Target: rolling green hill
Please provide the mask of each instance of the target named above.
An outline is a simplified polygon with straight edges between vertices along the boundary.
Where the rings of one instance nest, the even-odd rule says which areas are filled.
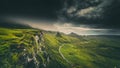
[[[0,68],[120,68],[120,41],[119,43],[120,37],[118,36],[80,36],[66,35],[61,33],[44,31],[35,29],[24,29],[6,28],[0,27]],[[39,38],[39,40],[38,42],[36,36],[37,36],[42,32],[43,32],[43,36]]]

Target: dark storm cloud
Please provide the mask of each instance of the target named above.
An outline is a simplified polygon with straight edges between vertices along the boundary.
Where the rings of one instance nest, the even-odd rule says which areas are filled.
[[[98,28],[120,28],[120,0],[0,0],[0,16],[18,16],[24,17],[26,16],[31,19],[35,17],[39,19],[43,18],[57,20],[62,21],[61,23],[67,22],[70,23],[79,25],[82,24],[93,25]]]
[[[64,2],[64,6],[63,9],[61,9],[59,18],[62,20],[69,21],[73,21],[77,23],[75,24],[93,24],[102,25],[99,27],[115,28],[120,28],[119,25],[120,27],[120,1],[118,0],[67,0]]]

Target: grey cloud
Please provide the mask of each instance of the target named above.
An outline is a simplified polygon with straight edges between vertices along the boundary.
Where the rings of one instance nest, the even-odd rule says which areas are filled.
[[[105,10],[105,8],[107,8],[110,4],[111,6],[111,4],[113,0],[66,0],[64,4],[64,6],[62,10],[60,11],[61,15],[59,16],[69,19],[76,19],[77,18],[78,19],[82,17],[87,18],[95,18],[102,17]]]

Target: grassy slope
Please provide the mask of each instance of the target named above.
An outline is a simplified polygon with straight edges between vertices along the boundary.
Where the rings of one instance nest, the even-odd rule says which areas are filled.
[[[117,40],[115,39],[102,37],[102,38],[97,37],[97,38],[92,37],[92,38],[87,37],[87,41],[86,39],[84,40],[82,40],[78,42],[74,42],[71,44],[66,44],[62,49],[62,53],[67,57],[70,62],[71,60],[71,64],[72,62],[74,66],[80,68],[112,68],[117,67],[119,68],[120,66],[120,55],[119,50],[120,52],[119,48],[120,50],[120,44],[119,40]]]
[[[120,41],[119,43],[120,38],[108,37],[89,37],[91,36],[86,37],[82,37],[78,38],[70,36],[64,35],[63,33],[62,37],[58,37],[54,34],[56,33],[45,32],[44,35],[44,42],[41,43],[43,44],[41,45],[46,46],[46,50],[47,52],[50,56],[50,61],[47,65],[47,68],[116,68],[120,68]],[[35,50],[35,46],[32,46],[30,43],[30,37],[37,32],[38,32],[38,30],[32,29],[14,29],[0,28],[0,64],[0,68],[24,68],[23,62],[18,58],[22,55],[23,51],[16,47],[20,45],[20,44],[24,44],[24,48],[26,48],[28,54],[32,54]],[[62,56],[61,56],[59,52],[59,47],[62,46],[60,50],[61,52],[64,56],[69,62],[69,63],[64,60]],[[43,61],[45,62],[45,58],[41,52],[38,57],[43,59],[42,61],[40,59],[40,62],[44,62]]]
[[[30,41],[26,39],[29,37],[26,36],[25,38],[26,33],[30,31],[30,32],[34,30],[24,29],[20,30],[22,29],[14,29],[0,28],[0,60],[1,58],[0,64],[1,62],[0,68],[9,68],[7,67],[11,68],[15,67],[14,68],[16,67],[21,68],[24,66],[20,65],[17,64],[21,64],[19,58],[21,55],[23,51],[22,49],[18,48],[18,46],[21,46],[19,45],[24,43],[25,44],[24,47],[27,47],[27,43],[28,45],[27,41]]]

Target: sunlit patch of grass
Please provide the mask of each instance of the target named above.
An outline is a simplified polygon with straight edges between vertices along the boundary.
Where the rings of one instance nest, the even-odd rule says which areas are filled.
[[[56,46],[54,47],[59,46],[59,44],[58,46],[59,42],[54,35],[50,34],[45,34],[45,36],[44,36],[46,41],[45,42],[50,45],[52,46]]]

